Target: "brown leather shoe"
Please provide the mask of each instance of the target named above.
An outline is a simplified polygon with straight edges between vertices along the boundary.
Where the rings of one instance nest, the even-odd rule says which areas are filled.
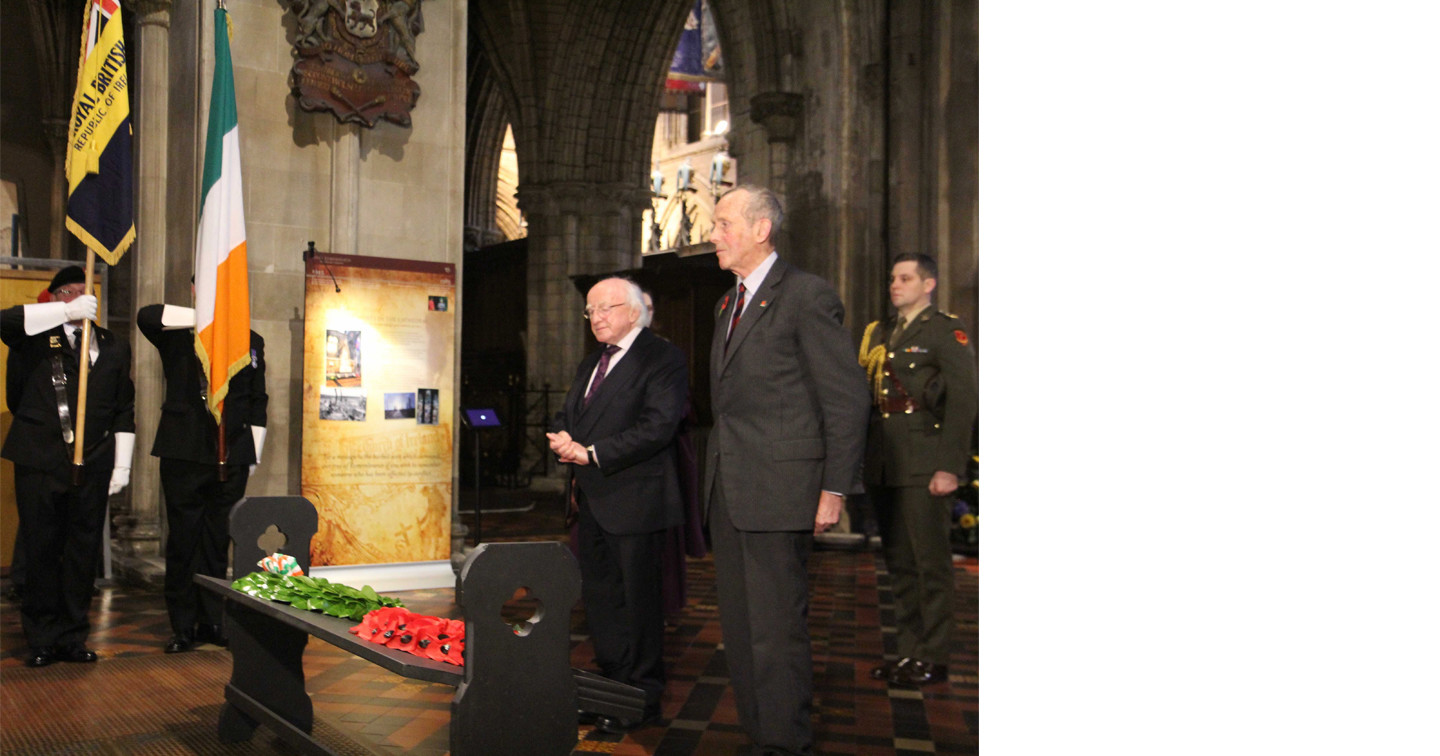
[[[890,679],[890,683],[918,686],[948,681],[948,670],[946,665],[913,660],[907,667],[900,668]]]
[[[907,657],[898,660],[889,662],[872,668],[870,675],[871,678],[877,680],[888,680],[894,677],[900,669],[908,667],[914,661]]]

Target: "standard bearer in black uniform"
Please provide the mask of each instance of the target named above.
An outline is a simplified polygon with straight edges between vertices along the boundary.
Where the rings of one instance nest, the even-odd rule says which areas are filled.
[[[14,463],[16,497],[27,571],[21,606],[22,625],[29,648],[24,656],[25,665],[40,668],[56,661],[95,662],[98,656],[86,646],[90,626],[88,615],[99,558],[108,496],[124,489],[129,482],[134,443],[134,387],[131,377],[131,352],[128,344],[107,329],[92,325],[83,432],[83,465],[76,485],[72,458],[79,429],[79,373],[83,323],[96,317],[98,301],[86,292],[84,269],[71,265],[56,274],[48,288],[54,301],[17,306],[0,311],[0,339],[11,349],[6,390],[14,421],[0,455]]]
[[[206,404],[204,371],[195,349],[195,312],[191,308],[156,304],[143,307],[136,316],[140,332],[159,350],[166,379],[166,393],[151,455],[159,457],[167,520],[165,595],[173,636],[165,647],[166,654],[188,651],[198,642],[226,645],[219,598],[197,588],[192,577],[197,574],[225,578],[228,560],[228,520],[231,507],[243,497],[250,474],[261,459],[266,432],[268,397],[265,386],[264,340],[258,333],[250,331],[251,363],[230,378],[223,413],[226,430],[226,463],[221,476],[217,423]]]

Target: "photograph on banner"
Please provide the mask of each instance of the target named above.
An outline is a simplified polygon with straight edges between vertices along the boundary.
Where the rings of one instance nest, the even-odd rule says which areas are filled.
[[[427,425],[433,425],[438,423],[439,402],[439,390],[432,388],[422,388],[417,390],[418,398],[418,405],[416,419],[418,424]]]
[[[319,418],[323,420],[342,421],[364,421],[366,417],[366,398],[363,388],[325,388],[321,390],[319,405]]]
[[[343,387],[356,387],[364,385],[361,379],[360,342],[361,331],[328,330],[326,338],[326,382],[328,386]]]
[[[385,392],[385,419],[414,419],[416,415],[416,395],[412,392],[403,392],[397,393]]]
[[[311,559],[314,566],[362,565],[442,560],[450,557],[455,354],[455,320],[448,307],[435,308],[437,298],[447,304],[455,295],[455,264],[374,257],[318,254],[307,263],[301,493],[317,506],[319,530],[312,542]]]

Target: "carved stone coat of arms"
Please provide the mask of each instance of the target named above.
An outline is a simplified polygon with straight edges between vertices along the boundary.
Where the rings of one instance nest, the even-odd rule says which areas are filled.
[[[291,10],[296,21],[295,42],[296,61],[291,72],[291,87],[299,106],[306,111],[331,111],[340,122],[357,122],[371,128],[382,118],[407,127],[421,88],[412,78],[420,66],[416,60],[415,37],[424,29],[419,0],[291,0]]]

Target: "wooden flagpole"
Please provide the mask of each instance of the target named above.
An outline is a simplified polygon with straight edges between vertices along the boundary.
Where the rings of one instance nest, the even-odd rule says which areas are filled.
[[[75,439],[72,463],[73,471],[73,485],[80,485],[83,473],[87,401],[90,346],[92,335],[91,321],[87,319],[83,320],[79,359],[79,376],[76,418]],[[88,247],[85,272],[85,296],[93,293],[95,251]]]
[[[218,406],[220,417],[218,423],[218,480],[223,483],[227,478],[227,466],[226,461],[228,456],[227,449],[226,430],[224,424],[224,413],[225,403],[223,399]],[[206,379],[208,383],[208,375]]]

